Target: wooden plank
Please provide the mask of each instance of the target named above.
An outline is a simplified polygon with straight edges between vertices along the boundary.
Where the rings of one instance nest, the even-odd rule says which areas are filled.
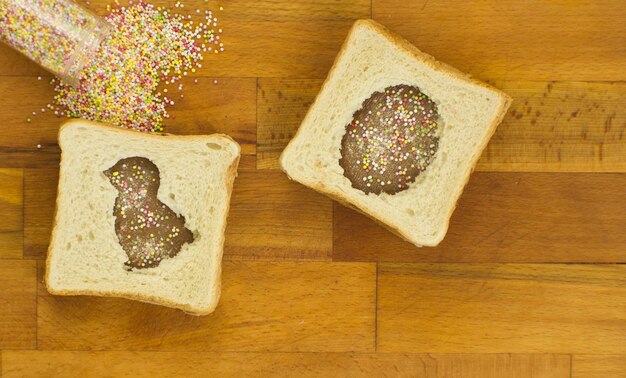
[[[374,264],[349,263],[245,262],[227,262],[223,264],[222,296],[216,312],[207,317],[194,317],[172,309],[120,299],[89,297],[57,297],[49,295],[43,286],[39,287],[38,308],[38,345],[40,349],[79,350],[230,351],[291,351],[374,352],[375,283],[376,269]],[[40,262],[40,273],[43,273],[43,262]]]
[[[185,9],[173,8],[173,3],[163,0],[154,0],[152,4],[169,7],[179,14],[192,13],[196,10],[213,9],[223,31],[222,40],[225,45],[225,51],[222,55],[207,54],[202,68],[197,70],[196,75],[201,76],[256,77],[262,76],[277,77],[324,77],[329,69],[352,23],[358,18],[370,18],[370,0],[329,0],[319,1],[299,0],[295,1],[251,0],[218,1],[207,4],[202,0],[184,0]],[[34,75],[41,74],[41,70],[2,44],[0,48],[0,75]],[[106,14],[105,6],[112,3],[108,0],[91,0],[89,7],[101,14]],[[219,6],[224,6],[223,12],[218,10]]]
[[[448,232],[441,244],[434,248],[418,248],[402,240],[364,216],[340,205],[335,205],[334,220],[334,246],[333,259],[337,261],[453,262],[626,262],[626,203],[623,199],[626,174],[600,174],[497,173],[481,172],[473,174],[453,214]]]
[[[306,113],[320,89],[322,84],[322,80],[298,79],[283,79],[261,78],[258,82],[257,99],[258,114],[257,121],[257,169],[279,169],[278,159],[282,151],[293,137]]]
[[[0,260],[0,309],[0,349],[9,349],[36,348],[36,262],[21,260]]]
[[[0,169],[0,213],[2,216],[0,219],[0,258],[21,258],[23,246],[23,171],[20,169]]]
[[[279,260],[286,259],[309,260],[330,260],[332,252],[332,201],[326,197],[289,180],[283,172],[273,171],[242,170],[236,180],[232,197],[226,233],[225,255],[226,259],[262,259]]]
[[[332,200],[289,180],[281,171],[259,171],[242,169],[235,182],[226,231],[225,259],[266,259],[330,260],[332,249]],[[25,175],[25,189],[24,255],[30,258],[44,258],[48,247],[54,213],[58,175],[58,169],[52,168],[27,169]]]
[[[626,172],[626,110],[623,105],[626,101],[626,82],[609,83],[557,82],[510,82],[494,83],[511,95],[514,101],[504,121],[498,128],[479,161],[477,170],[518,171],[552,171],[587,172],[591,171]]]
[[[378,350],[388,352],[428,351],[435,353],[580,353],[601,354],[622,353],[626,348],[626,265],[437,264],[380,264],[378,278]]]
[[[58,180],[58,168],[29,168],[25,170],[24,179],[24,256],[27,258],[45,258],[50,239],[53,223],[56,200]]]
[[[498,378],[503,377],[570,378],[570,358],[566,355],[442,355],[407,354],[316,353],[189,353],[161,352],[156,359],[152,352],[95,352],[53,351],[6,351],[4,359],[3,377],[18,377],[26,375],[64,377],[88,376],[92,375],[125,376],[130,371],[139,372],[144,376],[175,376],[198,377],[210,375],[225,377],[292,376],[305,377],[338,376],[363,377],[395,375],[417,377],[465,377]]]
[[[234,138],[242,146],[242,154],[254,155],[256,151],[256,78],[212,78],[201,77],[182,79],[184,98],[178,99],[171,111],[172,119],[165,121],[165,132],[183,135],[225,133]],[[33,77],[0,77],[0,97],[4,99],[3,115],[1,125],[3,132],[0,136],[0,166],[17,167],[35,167],[54,166],[58,161],[59,149],[57,143],[58,129],[65,119],[56,117],[48,110],[44,113],[40,113],[41,108],[45,108],[52,100],[54,92],[47,78],[38,79]],[[31,115],[34,110],[38,115]]]
[[[53,100],[54,94],[53,87],[49,84],[50,77],[42,77],[40,81],[35,77],[16,77],[0,77],[0,96],[3,100],[2,118],[0,122],[2,129],[0,136],[0,150],[6,152],[17,152],[21,153],[36,152],[38,143],[46,151],[52,148],[58,149],[57,142],[58,127],[65,119],[56,117],[46,106]],[[3,165],[14,166],[10,158],[3,161]],[[41,113],[42,108],[45,112]]]
[[[256,155],[249,155],[245,154],[247,155],[241,155],[238,167],[238,170],[243,170],[248,169],[248,170],[252,169],[256,169]]]
[[[186,135],[222,133],[229,135],[241,145],[243,155],[255,155],[256,149],[256,78],[212,78],[202,77],[200,78],[186,78],[182,80],[184,98],[179,98],[171,109],[171,119],[165,122],[165,129],[168,133]]]
[[[574,355],[572,358],[572,378],[623,378],[626,371],[626,355]]]
[[[513,104],[502,124],[498,128],[478,163],[477,170],[518,171],[603,171],[626,172],[626,111],[623,105],[626,101],[626,83],[608,83],[505,81],[494,83],[514,98]],[[258,94],[258,168],[278,168],[278,157],[297,130],[308,108],[321,88],[321,80],[260,79]]]
[[[519,0],[503,2],[495,0],[477,2],[437,0],[428,1],[374,0],[372,8],[373,18],[388,26],[392,30],[402,35],[422,50],[451,65],[484,79],[549,80],[626,80],[623,62],[626,57],[626,48],[623,37],[626,33],[626,24],[622,22],[626,15],[626,8],[621,0],[599,1],[563,1]]]
[[[36,64],[21,54],[4,43],[0,43],[0,75],[28,75],[30,76],[47,75],[47,72]]]
[[[35,150],[31,149],[7,148],[0,147],[0,161],[3,166],[9,168],[37,168],[54,167],[58,168],[60,157],[60,151],[58,145],[56,145]]]

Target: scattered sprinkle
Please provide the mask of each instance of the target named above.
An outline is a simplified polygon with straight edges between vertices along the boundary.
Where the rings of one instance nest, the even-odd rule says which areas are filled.
[[[156,7],[141,0],[124,7],[117,4],[107,7],[110,13],[105,18],[111,26],[111,31],[103,40],[94,58],[86,65],[79,78],[79,85],[73,87],[57,79],[53,81],[56,93],[52,109],[58,117],[77,117],[110,123],[122,127],[147,132],[162,131],[164,119],[171,118],[167,109],[176,103],[164,95],[168,93],[168,88],[162,88],[165,83],[173,84],[202,67],[203,53],[222,49],[219,34],[214,26],[216,19],[211,11],[204,11],[202,22],[193,22],[190,15],[184,16],[166,8]],[[184,8],[184,3],[177,1],[174,8]]]

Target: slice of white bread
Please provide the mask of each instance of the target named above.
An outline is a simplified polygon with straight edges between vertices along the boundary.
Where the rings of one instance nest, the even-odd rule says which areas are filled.
[[[327,195],[373,218],[406,240],[418,246],[435,246],[443,239],[447,231],[450,217],[475,165],[487,143],[504,116],[511,102],[508,95],[470,77],[422,52],[405,40],[394,35],[382,26],[371,20],[359,20],[353,26],[321,90],[305,117],[297,133],[281,155],[280,165],[290,178]],[[342,138],[354,114],[374,92],[384,92],[385,88],[402,84],[415,86],[436,103],[443,124],[440,133],[439,147],[431,163],[406,190],[393,194],[367,194],[353,187],[339,164]]]
[[[62,152],[55,220],[46,266],[45,282],[50,293],[58,295],[87,295],[121,297],[180,309],[190,314],[201,315],[211,313],[217,305],[220,294],[221,263],[226,223],[232,189],[240,154],[240,146],[226,135],[186,136],[146,134],[82,120],[73,120],[62,126],[59,133],[59,142]],[[177,214],[185,216],[185,225],[194,235],[193,243],[184,243],[176,256],[162,260],[157,267],[129,271],[123,267],[127,257],[116,235],[113,207],[118,193],[103,172],[122,159],[136,156],[147,158],[159,168],[160,176],[157,198]]]

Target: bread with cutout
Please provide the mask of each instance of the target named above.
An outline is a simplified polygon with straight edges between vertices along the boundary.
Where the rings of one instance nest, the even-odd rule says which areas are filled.
[[[59,143],[62,151],[55,219],[46,265],[45,283],[50,293],[58,295],[87,295],[121,297],[176,308],[195,315],[204,315],[214,311],[219,299],[222,251],[230,197],[240,155],[240,146],[226,135],[184,136],[148,134],[118,128],[83,120],[71,120],[60,128]]]

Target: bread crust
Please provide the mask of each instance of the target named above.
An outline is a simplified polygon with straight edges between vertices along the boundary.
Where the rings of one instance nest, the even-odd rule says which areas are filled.
[[[55,243],[59,209],[57,196],[53,226],[53,230],[48,250],[48,255],[46,260],[44,276],[44,283],[49,293],[55,295],[66,296],[85,295],[103,297],[112,297],[123,298],[182,310],[188,314],[198,316],[207,315],[213,312],[217,306],[221,292],[221,263],[218,264],[216,281],[216,287],[213,288],[212,300],[207,307],[197,307],[177,303],[167,298],[141,294],[137,294],[120,291],[86,290],[55,290],[49,283],[51,266],[50,262],[53,251],[52,247]],[[88,124],[93,126],[107,128],[109,132],[114,132],[124,137],[130,134],[139,135],[148,140],[164,138],[182,140],[204,140],[208,137],[224,138],[232,142],[238,148],[238,153],[229,166],[224,184],[228,187],[226,209],[223,216],[224,220],[219,242],[221,254],[218,261],[222,261],[223,248],[227,218],[234,181],[237,175],[237,169],[240,158],[240,146],[233,138],[224,134],[216,134],[197,136],[185,136],[161,133],[148,134],[136,131],[116,127],[101,123],[80,119],[73,119],[61,125],[58,135],[60,136],[64,129],[74,124]],[[61,163],[59,177],[63,177],[63,167]],[[57,191],[61,191],[61,180],[59,180]],[[63,148],[61,144],[61,162],[63,159]]]
[[[389,41],[398,48],[409,54],[419,62],[433,69],[443,73],[455,80],[463,81],[488,90],[496,94],[500,100],[497,111],[497,115],[489,126],[485,138],[481,141],[477,151],[483,151],[500,123],[506,114],[513,99],[507,94],[485,83],[473,78],[468,74],[464,73],[449,65],[438,61],[432,56],[421,51],[405,39],[389,31],[386,27],[371,19],[362,19],[355,22],[349,32],[321,88],[319,93],[323,93],[329,83],[330,79],[349,48],[349,43],[352,39],[354,34],[361,28],[367,28],[379,34]],[[296,180],[300,183],[326,195],[339,202],[367,216],[404,240],[413,244],[418,247],[426,246],[433,247],[439,244],[448,231],[450,218],[456,207],[458,201],[481,155],[476,153],[463,177],[463,183],[454,195],[454,205],[450,209],[440,236],[432,243],[422,243],[412,240],[410,236],[398,228],[384,222],[375,214],[363,207],[353,203],[339,191],[314,182],[308,182],[304,180]],[[279,158],[281,169],[293,180],[288,171],[288,161],[286,161],[289,149],[293,146],[292,142],[301,137],[302,126],[300,127]],[[309,118],[319,99],[318,95],[305,115],[302,124]]]

